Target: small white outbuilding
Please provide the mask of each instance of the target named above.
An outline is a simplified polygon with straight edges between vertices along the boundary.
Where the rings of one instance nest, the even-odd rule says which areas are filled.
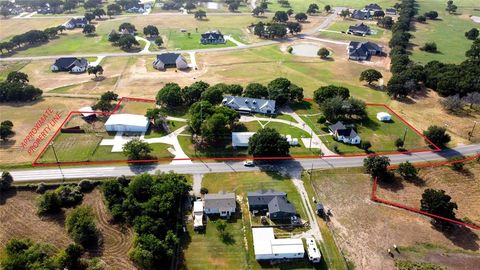
[[[316,243],[315,239],[312,237],[307,237],[306,240],[308,257],[311,262],[315,263],[319,263],[321,259],[321,254]]]
[[[392,118],[391,115],[385,112],[381,112],[377,113],[377,116],[376,116],[379,121],[386,122],[391,121]]]
[[[232,132],[232,147],[248,147],[249,139],[256,133],[254,132]]]
[[[288,259],[300,259],[304,258],[305,249],[304,251],[303,241],[299,238],[295,238],[275,239],[274,232],[272,227],[264,228],[252,228],[254,247],[254,251],[256,260],[265,260]]]
[[[142,115],[128,114],[112,114],[105,123],[105,127],[106,131],[111,132],[117,132],[121,131],[122,132],[143,133],[147,131],[149,126],[150,122],[148,118]]]

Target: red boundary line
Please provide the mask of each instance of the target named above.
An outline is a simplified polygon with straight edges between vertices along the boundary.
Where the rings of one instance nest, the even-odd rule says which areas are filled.
[[[311,156],[299,156],[277,157],[255,157],[257,158],[249,157],[214,157],[210,158],[206,157],[180,158],[161,158],[153,160],[119,160],[97,161],[84,161],[70,162],[48,163],[36,163],[44,153],[53,140],[64,125],[71,118],[73,114],[78,114],[85,113],[85,111],[71,111],[54,134],[34,160],[31,165],[34,167],[38,166],[43,167],[65,165],[78,165],[101,164],[124,163],[150,163],[166,161],[181,160],[189,160],[193,161],[198,160],[215,160],[219,161],[236,160],[244,160],[248,159],[259,160],[285,160],[302,159],[325,158],[352,157],[363,157],[383,155],[394,155],[409,154],[427,152],[434,152],[441,151],[440,148],[429,140],[421,133],[393,110],[385,104],[375,103],[366,103],[367,106],[380,106],[385,108],[401,120],[405,124],[426,141],[435,149],[431,150],[412,150],[401,152],[396,151],[392,152],[383,152],[364,154],[344,154],[317,156],[319,155]],[[115,114],[120,109],[122,102],[127,100],[149,102],[155,102],[155,100],[151,99],[128,97],[121,97],[114,108],[111,112],[95,112],[98,114],[108,115]],[[310,101],[313,99],[305,98],[306,101]]]
[[[383,204],[388,205],[416,213],[434,218],[439,219],[453,223],[471,228],[476,230],[480,230],[480,226],[459,221],[432,214],[412,207],[382,199],[376,196],[377,186],[377,182],[378,178],[377,176],[374,180],[373,188],[372,189],[371,200]],[[471,157],[459,160],[450,161],[434,163],[429,164],[427,163],[415,165],[417,167],[435,167],[463,162],[470,161],[480,157],[480,153]],[[389,169],[394,169],[399,166],[390,166]]]

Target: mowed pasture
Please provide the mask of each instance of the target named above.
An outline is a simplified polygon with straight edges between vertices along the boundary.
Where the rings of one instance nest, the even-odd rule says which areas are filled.
[[[465,37],[464,33],[474,27],[479,28],[479,24],[474,23],[468,16],[479,12],[474,9],[480,9],[480,3],[475,0],[458,0],[453,3],[458,6],[457,14],[449,14],[445,10],[446,6],[446,2],[433,0],[418,1],[419,9],[418,13],[422,14],[431,10],[435,10],[440,14],[437,20],[429,20],[425,23],[414,23],[413,38],[409,41],[413,44],[413,49],[411,58],[415,61],[425,64],[430,61],[436,60],[447,63],[459,63],[466,59],[465,53],[470,47],[473,42]],[[427,42],[436,42],[438,53],[428,53],[419,49]]]
[[[296,12],[306,12],[310,4],[315,3],[320,7],[320,11],[324,12],[323,8],[327,5],[329,5],[333,8],[334,7],[346,7],[351,8],[360,9],[373,2],[370,0],[334,0],[330,1],[326,0],[289,0],[290,7],[282,7],[277,1],[271,0],[273,1],[269,1],[268,10],[272,11],[281,10],[287,10],[291,8]],[[391,7],[398,1],[392,0],[380,0],[374,2],[378,4],[383,8]]]
[[[394,269],[394,259],[414,259],[443,265],[452,269],[470,269],[479,263],[480,258],[478,254],[480,242],[478,231],[458,227],[450,232],[442,232],[435,229],[430,223],[431,219],[422,215],[372,202],[370,199],[373,181],[370,176],[363,173],[361,169],[353,169],[325,170],[314,171],[312,182],[318,200],[323,203],[326,208],[332,210],[329,225],[333,230],[337,243],[349,261],[352,261],[356,269]],[[394,258],[387,253],[387,248],[392,250],[395,243],[401,250],[414,248],[418,245],[435,245],[439,249],[430,249],[423,253],[415,253],[415,257],[411,258],[402,252],[400,254],[394,251]]]
[[[0,142],[0,164],[6,166],[14,164],[20,164],[31,163],[52,136],[61,123],[72,110],[77,110],[84,106],[89,106],[93,105],[94,101],[89,99],[75,98],[45,97],[37,101],[25,103],[4,103],[0,104],[0,113],[2,120],[8,120],[12,121],[14,125],[13,130],[16,134],[6,142]],[[56,123],[37,149],[30,154],[28,152],[28,148],[22,148],[22,142],[42,115],[48,108],[52,108],[54,112],[58,112],[61,116],[60,122]],[[30,141],[29,146],[32,145]]]
[[[419,176],[417,180],[411,181],[403,181],[397,185],[380,185],[376,195],[383,199],[420,209],[420,201],[424,190],[429,188],[445,190],[447,194],[451,196],[453,201],[457,203],[456,217],[465,221],[469,220],[478,225],[480,224],[480,162],[472,161],[465,164],[463,170],[459,171],[455,171],[450,166],[446,166],[427,168],[422,168],[419,172]]]
[[[0,41],[8,41],[12,37],[16,35],[22,34],[28,31],[33,30],[43,30],[50,27],[54,27],[64,23],[69,19],[63,18],[36,19],[32,18],[33,19],[21,19],[23,20],[15,19],[0,19]]]
[[[68,236],[64,227],[65,217],[72,209],[64,209],[60,214],[44,217],[39,217],[36,213],[37,209],[36,204],[36,200],[39,194],[29,191],[12,191],[0,194],[0,218],[2,221],[0,224],[0,249],[3,249],[9,240],[15,238],[29,238],[37,242],[41,242],[51,244],[59,249],[63,249],[73,242]],[[99,250],[87,250],[87,257],[97,256],[109,267],[121,269],[136,269],[132,262],[128,259],[128,251],[132,248],[134,235],[132,229],[120,226],[112,223],[110,214],[104,203],[103,196],[98,188],[85,195],[82,205],[87,205],[92,207],[96,220],[97,227],[100,231],[103,244]]]

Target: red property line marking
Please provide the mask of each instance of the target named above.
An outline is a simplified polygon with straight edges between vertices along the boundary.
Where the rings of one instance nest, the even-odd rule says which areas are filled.
[[[476,230],[480,230],[480,226],[459,221],[432,214],[418,209],[401,204],[385,200],[380,198],[376,196],[378,178],[376,177],[374,180],[372,191],[371,200],[376,202],[395,207],[409,211],[427,216],[434,218],[439,219],[460,225],[462,225]],[[417,167],[434,167],[463,162],[470,161],[480,157],[480,154],[467,158],[460,160],[451,161],[428,164],[424,164],[414,165]],[[389,166],[390,169],[399,167],[397,166]]]
[[[33,161],[32,166],[41,166],[43,167],[65,165],[84,165],[122,163],[150,163],[179,160],[189,160],[193,161],[197,160],[202,161],[229,161],[227,160],[237,161],[249,159],[250,160],[285,160],[323,158],[355,157],[363,157],[383,155],[396,155],[429,152],[436,152],[442,150],[430,141],[421,133],[389,107],[385,104],[373,103],[366,103],[367,106],[382,106],[388,110],[397,117],[410,128],[427,141],[434,149],[432,150],[410,150],[402,152],[397,151],[387,152],[349,154],[342,154],[318,156],[299,156],[277,157],[215,157],[172,158],[162,158],[151,160],[119,160],[97,161],[77,161],[53,163],[36,163],[44,153],[50,144],[67,121],[75,114],[88,113],[85,111],[71,111],[60,127],[56,131],[53,136],[44,147],[37,157]],[[128,97],[121,97],[114,108],[111,112],[96,112],[97,114],[108,115],[117,113],[124,101],[156,102],[155,100],[142,98]],[[305,98],[304,100],[309,101],[314,100],[310,98]]]

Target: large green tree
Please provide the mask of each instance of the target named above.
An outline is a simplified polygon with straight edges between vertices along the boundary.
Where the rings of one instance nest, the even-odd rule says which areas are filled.
[[[390,160],[388,157],[384,156],[370,156],[366,158],[365,158],[363,164],[366,173],[370,174],[373,178],[377,178],[377,176],[379,180],[387,180],[390,176],[388,169],[390,165]]]
[[[151,159],[150,154],[153,149],[152,148],[148,143],[139,139],[133,139],[123,145],[123,152],[128,159],[129,160],[142,160]]]
[[[0,180],[0,192],[2,192],[8,190],[13,182],[13,178],[9,172],[5,171],[3,172],[2,172]]]
[[[243,96],[253,98],[268,98],[268,88],[263,85],[259,83],[251,83],[249,84],[248,84],[243,92]]]
[[[451,219],[455,219],[455,214],[454,210],[458,208],[456,203],[451,201],[452,198],[443,191],[445,190],[426,189],[422,195],[421,204],[421,210],[435,215]]]
[[[289,150],[290,146],[285,137],[284,137],[276,130],[272,128],[263,128],[258,131],[250,138],[248,146],[248,153],[256,157],[280,157],[289,156]]]
[[[340,96],[342,100],[343,99],[350,97],[349,89],[345,87],[332,85],[327,85],[329,86],[323,86],[314,91],[314,101],[318,104],[320,105],[322,103],[326,100],[333,97]]]
[[[423,132],[423,133],[427,139],[437,146],[441,148],[444,148],[448,142],[450,142],[451,138],[449,134],[446,133],[446,128],[433,125],[428,127],[428,129]]]
[[[96,226],[95,220],[95,216],[91,208],[86,206],[79,206],[71,211],[66,217],[65,224],[67,232],[72,239],[78,244],[84,247],[89,247],[98,245],[98,238],[99,232]]]
[[[167,83],[163,88],[158,91],[156,98],[156,103],[159,105],[164,106],[168,108],[171,108],[181,106],[183,103],[182,97],[182,93],[181,89],[179,85],[175,83]]]
[[[372,83],[372,82],[380,80],[382,78],[383,78],[382,74],[378,71],[374,69],[369,69],[362,71],[360,75],[360,81],[367,81],[370,86]]]

